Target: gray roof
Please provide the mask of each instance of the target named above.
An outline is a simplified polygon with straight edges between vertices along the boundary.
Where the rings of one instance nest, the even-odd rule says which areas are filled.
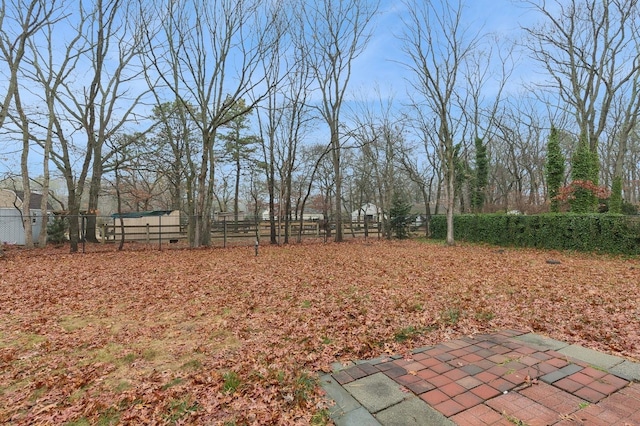
[[[33,193],[33,191],[30,195],[30,209],[39,209],[42,201],[43,195],[38,193]],[[24,191],[14,191],[19,199],[22,200],[24,199]],[[47,199],[47,210],[53,210],[53,208]]]

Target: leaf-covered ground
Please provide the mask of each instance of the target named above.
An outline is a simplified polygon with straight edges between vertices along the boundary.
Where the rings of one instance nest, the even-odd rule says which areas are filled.
[[[281,247],[261,247],[259,257],[254,256],[253,247],[228,249],[103,252],[69,255],[64,249],[36,251],[9,250],[0,262],[0,423],[29,424],[203,423],[208,424],[321,424],[328,419],[316,381],[318,373],[334,362],[399,353],[447,339],[503,328],[528,330],[640,361],[640,260],[602,256],[464,245],[449,247],[436,243],[416,242],[356,241],[342,244],[310,244]],[[547,264],[549,258],[559,260],[561,264]]]

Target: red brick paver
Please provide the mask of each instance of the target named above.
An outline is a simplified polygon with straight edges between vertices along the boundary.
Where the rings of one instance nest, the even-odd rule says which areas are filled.
[[[509,330],[500,333],[463,338],[439,344],[402,359],[386,358],[354,366],[333,374],[334,379],[342,385],[381,371],[409,392],[414,394],[458,425],[510,425],[521,422],[530,426],[541,425],[573,426],[582,425],[640,425],[640,384],[630,382],[607,372],[593,368],[583,362],[571,359],[561,353],[512,339],[524,332]]]
[[[506,417],[516,423],[519,421],[531,426],[538,425],[550,425],[559,421],[558,413],[524,396],[517,393],[507,393],[486,402],[488,406],[501,413]]]
[[[490,425],[495,426],[499,425],[504,426],[513,426],[513,424],[499,413],[485,405],[477,405],[477,406],[451,417],[452,421],[461,426],[486,426]]]

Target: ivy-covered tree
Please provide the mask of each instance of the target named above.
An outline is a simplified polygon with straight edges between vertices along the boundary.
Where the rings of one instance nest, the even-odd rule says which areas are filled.
[[[622,177],[616,176],[613,180],[611,192],[611,195],[609,199],[609,213],[621,214],[622,212],[623,201],[622,198]]]
[[[396,238],[401,239],[405,239],[409,237],[408,227],[412,219],[410,212],[411,210],[411,204],[407,201],[405,196],[400,191],[396,190],[392,196],[390,212],[390,226],[392,231]]]
[[[562,153],[559,141],[559,135],[557,129],[553,126],[552,126],[547,145],[547,160],[545,165],[546,169],[547,189],[548,198],[550,201],[550,208],[551,212],[559,212],[560,203],[557,197],[558,197],[561,186],[562,187],[565,175],[565,163],[566,159]]]
[[[462,143],[457,143],[454,148],[454,156],[453,160],[455,176],[454,181],[454,193],[456,197],[458,197],[460,205],[460,212],[465,214],[467,207],[471,206],[468,203],[472,196],[466,197],[473,177],[473,172],[470,165]]]
[[[473,211],[477,213],[481,212],[484,206],[485,200],[485,192],[488,181],[489,170],[488,167],[487,149],[481,138],[475,138],[475,176],[471,201]]]
[[[579,140],[577,148],[572,158],[572,170],[571,174],[573,182],[577,184],[572,198],[569,200],[572,212],[579,213],[588,213],[597,211],[598,201],[597,195],[589,189],[589,186],[598,186],[598,178],[599,164],[597,152],[590,149],[586,136],[582,135]]]

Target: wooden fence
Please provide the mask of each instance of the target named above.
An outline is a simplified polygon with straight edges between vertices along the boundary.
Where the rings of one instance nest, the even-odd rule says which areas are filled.
[[[211,235],[212,243],[226,245],[231,242],[239,242],[245,240],[249,242],[260,241],[269,241],[271,233],[271,227],[268,221],[255,222],[251,221],[243,221],[224,220],[211,222]],[[133,225],[123,225],[125,241],[132,242],[156,243],[160,244],[187,240],[186,226],[173,223],[163,225],[161,221],[157,224]],[[316,238],[331,238],[335,233],[335,224],[315,221],[306,221],[301,224],[297,222],[291,222],[288,227],[290,241],[295,241],[299,234],[303,239]],[[351,222],[344,222],[343,227],[343,236],[348,237],[381,237],[381,228],[379,223]],[[117,221],[103,224],[100,231],[101,242],[118,242],[121,237],[121,228]],[[284,238],[286,229],[284,223],[276,223],[276,234],[280,239]]]

